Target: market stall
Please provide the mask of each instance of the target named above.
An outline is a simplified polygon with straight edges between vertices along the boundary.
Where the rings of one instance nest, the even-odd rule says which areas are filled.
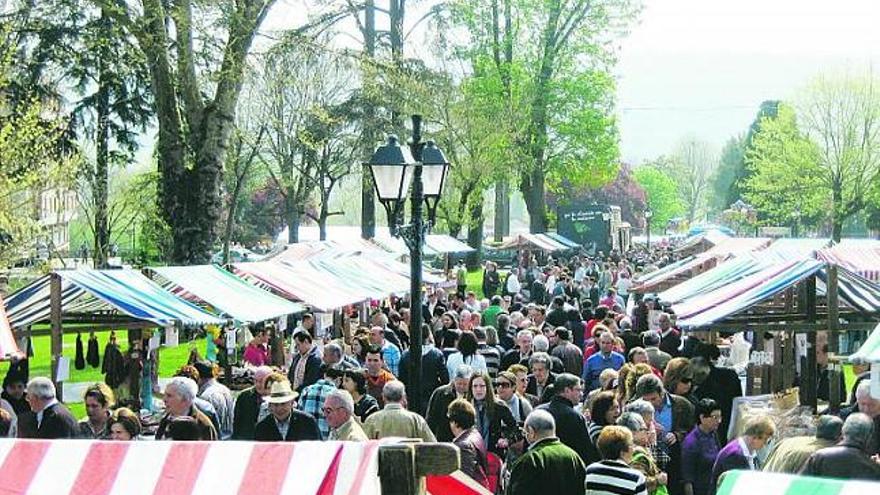
[[[506,239],[495,249],[502,250],[539,251],[545,253],[552,253],[570,250],[580,248],[580,245],[557,234],[551,235],[548,233],[520,233]]]
[[[718,332],[755,332],[746,388],[747,395],[754,395],[786,392],[795,382],[795,371],[800,369],[800,384],[816,384],[817,369],[816,362],[817,332],[828,332],[828,351],[833,354],[837,352],[837,332],[845,330],[860,331],[872,329],[880,317],[880,285],[875,284],[854,273],[819,260],[805,257],[800,259],[771,263],[759,270],[736,281],[693,296],[671,305],[679,326],[686,332],[708,332],[711,341]],[[830,378],[829,406],[834,410],[840,402],[842,391],[838,390],[836,375],[842,371],[832,364],[829,368]],[[815,410],[817,405],[817,391],[815,386],[803,386],[800,391],[800,403]]]
[[[85,440],[22,440],[0,439],[0,473],[4,493],[16,494],[127,495],[148,494],[179,495],[202,494],[217,495],[246,493],[304,495],[377,495],[384,493],[411,495],[425,493],[423,478],[429,475],[428,488],[433,495],[488,495],[489,492],[463,480],[459,468],[458,448],[451,444],[425,443],[416,444],[394,440],[359,442],[294,442],[264,443],[239,441],[229,442],[112,442]]]
[[[726,238],[702,253],[694,255],[671,266],[648,274],[635,280],[631,292],[644,294],[663,291],[676,286],[700,274],[711,270],[724,261],[766,248],[772,240],[768,238]]]
[[[715,495],[753,495],[757,493],[764,495],[866,495],[880,492],[880,483],[864,481],[831,479],[755,471],[741,471],[737,470],[726,472]]]
[[[160,327],[215,325],[222,325],[226,320],[213,315],[193,304],[170,293],[134,269],[115,270],[85,270],[57,271],[40,278],[9,296],[6,301],[6,309],[11,327],[25,333],[28,337],[39,333],[30,329],[34,325],[48,325],[51,338],[51,371],[59,396],[63,396],[62,383],[67,368],[63,354],[62,339],[65,326],[78,325],[91,331],[108,331],[126,329],[134,332],[128,339],[140,338],[139,330]],[[151,371],[145,368],[145,376]],[[138,387],[132,386],[134,392]]]

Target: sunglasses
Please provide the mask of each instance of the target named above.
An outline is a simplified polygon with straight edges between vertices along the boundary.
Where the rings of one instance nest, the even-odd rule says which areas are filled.
[[[511,383],[504,381],[498,381],[493,383],[493,385],[498,388],[502,388],[511,387],[512,385]]]
[[[685,383],[691,383],[693,379],[688,377],[684,377],[680,379],[680,382]]]

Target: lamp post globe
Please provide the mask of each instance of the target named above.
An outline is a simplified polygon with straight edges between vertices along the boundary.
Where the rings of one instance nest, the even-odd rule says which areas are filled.
[[[389,229],[392,235],[403,239],[410,252],[410,347],[408,395],[417,399],[410,401],[411,410],[422,413],[421,365],[423,332],[422,301],[422,255],[426,235],[434,221],[437,207],[450,166],[444,154],[433,141],[423,142],[421,138],[421,116],[412,115],[412,138],[408,146],[402,146],[396,136],[389,136],[384,144],[379,146],[365,165],[369,166],[374,181],[377,197],[387,212]],[[403,225],[402,214],[408,195],[411,202],[411,223]],[[427,207],[428,219],[423,218],[423,207]]]

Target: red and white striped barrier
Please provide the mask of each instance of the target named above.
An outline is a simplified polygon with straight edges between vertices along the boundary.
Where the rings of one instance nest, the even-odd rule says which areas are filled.
[[[0,444],[0,494],[36,494],[128,495],[149,494],[167,495],[272,494],[311,495],[377,495],[381,493],[378,472],[379,442],[307,442],[285,443],[219,442],[110,442],[79,440],[17,440],[1,439]]]

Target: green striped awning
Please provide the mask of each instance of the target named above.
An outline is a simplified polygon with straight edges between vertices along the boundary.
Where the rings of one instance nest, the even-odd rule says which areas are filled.
[[[716,495],[863,495],[875,494],[880,493],[880,483],[863,481],[844,480],[752,471],[731,471],[724,474]]]

